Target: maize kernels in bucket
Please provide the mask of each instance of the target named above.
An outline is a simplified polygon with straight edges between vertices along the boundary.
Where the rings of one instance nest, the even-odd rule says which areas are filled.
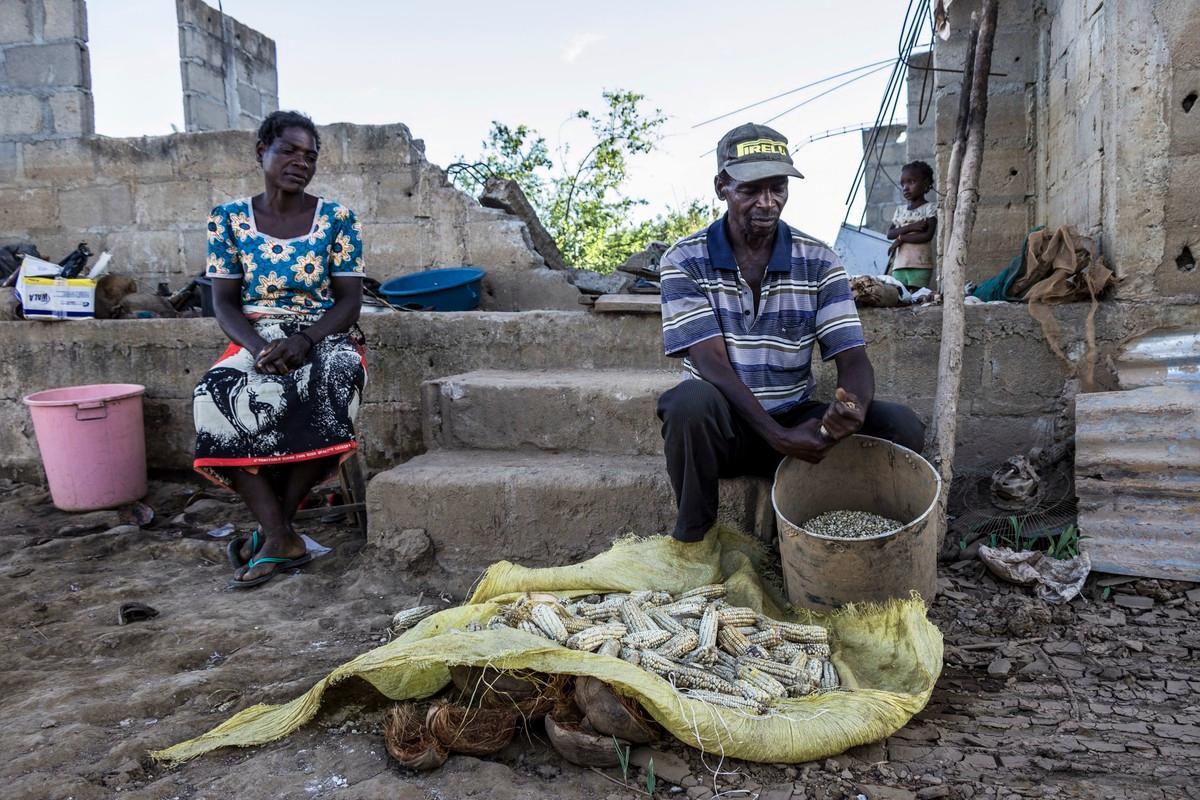
[[[794,605],[825,612],[852,603],[907,599],[915,591],[930,603],[936,591],[937,551],[942,523],[937,515],[937,501],[943,485],[935,469],[916,452],[882,439],[857,434],[836,445],[818,465],[786,457],[777,470],[772,495],[778,523],[780,552],[787,595]],[[830,512],[867,512],[900,523],[894,530],[862,535],[848,529],[833,535],[806,530],[805,524]],[[841,517],[849,527],[864,517],[852,514]]]
[[[116,507],[137,500],[147,493],[147,479],[142,401],[144,386],[130,384],[102,384],[68,387],[38,392],[26,396],[23,401],[30,409],[36,436],[54,505],[63,511],[85,511]]]

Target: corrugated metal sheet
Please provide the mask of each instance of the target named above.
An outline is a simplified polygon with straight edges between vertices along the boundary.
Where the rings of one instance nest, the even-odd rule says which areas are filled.
[[[833,249],[839,256],[848,275],[882,275],[886,270],[889,258],[888,254],[889,240],[882,234],[867,228],[861,228],[843,223],[840,228]]]
[[[1200,387],[1200,328],[1175,328],[1155,331],[1130,340],[1122,349],[1116,360],[1116,369],[1121,386],[1125,388],[1132,388],[1161,385],[1185,384]]]
[[[1200,384],[1159,386],[1077,396],[1076,403],[1076,490],[1079,500],[1079,527],[1095,571],[1193,581],[1200,580]]]

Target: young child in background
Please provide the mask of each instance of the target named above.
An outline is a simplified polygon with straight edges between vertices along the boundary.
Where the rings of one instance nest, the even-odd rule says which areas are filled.
[[[937,207],[935,202],[926,200],[926,194],[933,189],[933,171],[929,164],[921,160],[903,165],[900,175],[900,186],[907,205],[897,208],[886,236],[893,241],[888,251],[891,258],[887,272],[911,291],[930,286],[934,263],[932,243],[937,225]]]

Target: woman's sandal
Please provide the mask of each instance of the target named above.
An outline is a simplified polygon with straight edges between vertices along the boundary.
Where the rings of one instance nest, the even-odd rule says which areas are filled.
[[[230,583],[230,588],[240,589],[249,588],[260,585],[269,581],[280,571],[302,566],[313,560],[313,556],[307,552],[303,555],[294,559],[267,556],[251,558],[245,565],[247,572],[262,564],[276,564],[275,568],[265,574],[249,580],[233,579]]]
[[[242,547],[247,541],[247,537],[240,536],[235,538],[228,543],[226,551],[229,562],[235,571],[246,566],[249,561],[242,558],[240,554]],[[251,558],[257,553],[262,544],[259,539],[259,535],[260,531],[256,528],[249,537],[251,544]]]

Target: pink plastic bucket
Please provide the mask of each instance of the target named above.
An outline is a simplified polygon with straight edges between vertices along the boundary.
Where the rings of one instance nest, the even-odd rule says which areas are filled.
[[[114,507],[135,501],[147,493],[147,482],[142,401],[144,386],[131,384],[100,384],[59,388],[30,394],[23,401],[30,409],[36,436],[54,505],[63,511],[86,511]]]

